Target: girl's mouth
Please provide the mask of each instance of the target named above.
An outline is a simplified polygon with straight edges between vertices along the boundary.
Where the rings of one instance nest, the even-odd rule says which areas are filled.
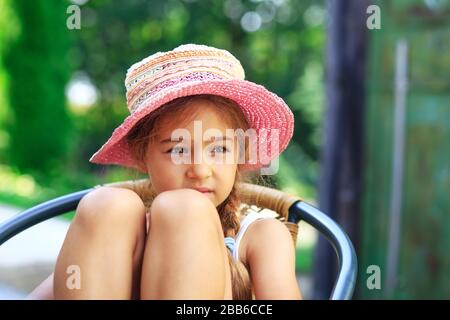
[[[212,193],[212,190],[207,188],[192,188],[200,192],[205,194]]]

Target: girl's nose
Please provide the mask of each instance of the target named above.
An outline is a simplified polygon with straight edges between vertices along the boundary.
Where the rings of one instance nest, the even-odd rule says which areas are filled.
[[[209,165],[208,165],[204,163],[196,164],[195,163],[190,165],[187,171],[187,175],[189,178],[204,179],[209,177],[212,175],[212,171]]]

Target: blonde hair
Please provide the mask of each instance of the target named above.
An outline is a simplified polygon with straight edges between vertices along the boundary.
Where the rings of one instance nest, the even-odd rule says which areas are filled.
[[[193,95],[175,99],[164,105],[154,112],[140,120],[129,133],[126,138],[131,153],[134,159],[144,171],[148,146],[157,136],[158,129],[160,128],[162,116],[164,116],[164,124],[170,125],[176,123],[180,125],[179,120],[188,121],[196,115],[185,106],[190,102],[197,100],[205,100],[211,102],[215,106],[215,110],[236,129],[240,128],[246,131],[249,126],[239,106],[233,101],[224,97],[213,95]],[[240,221],[239,216],[245,213],[248,207],[244,206],[241,208],[239,192],[239,186],[240,182],[249,182],[263,178],[259,176],[252,177],[241,172],[240,164],[239,163],[234,184],[229,195],[217,208],[224,234],[224,236],[235,237],[240,227]],[[231,272],[232,288],[232,295],[234,300],[251,300],[253,297],[253,291],[249,272],[242,262],[234,260],[229,250],[227,249],[228,258]],[[243,150],[245,159],[247,159],[248,153],[248,144],[244,142],[244,146],[239,146],[240,150]],[[175,114],[178,116],[171,116]]]

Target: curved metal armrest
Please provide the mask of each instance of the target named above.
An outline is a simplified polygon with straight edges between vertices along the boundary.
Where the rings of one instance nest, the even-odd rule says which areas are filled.
[[[289,209],[289,214],[288,221],[297,223],[302,220],[314,227],[326,237],[335,250],[338,257],[339,269],[339,273],[334,285],[330,299],[333,300],[348,300],[352,298],[356,282],[357,270],[357,259],[354,248],[350,240],[346,234],[337,223],[336,223],[328,216],[316,208],[302,201],[297,201]]]
[[[59,215],[75,210],[79,202],[83,196],[93,190],[93,188],[73,193],[50,200],[24,211],[0,223],[0,245],[1,245],[12,237],[36,224]]]

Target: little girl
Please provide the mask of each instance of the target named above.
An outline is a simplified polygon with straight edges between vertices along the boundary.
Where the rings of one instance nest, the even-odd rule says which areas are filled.
[[[115,164],[136,169],[148,175],[152,192],[156,195],[148,208],[133,190],[105,186],[97,188],[81,199],[57,260],[54,274],[33,291],[30,298],[83,299],[301,299],[295,275],[295,252],[290,232],[280,221],[250,210],[248,214],[240,214],[239,183],[272,161],[287,147],[293,132],[293,114],[283,100],[260,85],[244,80],[244,71],[239,61],[227,51],[203,45],[180,45],[172,51],[156,53],[131,66],[126,75],[127,103],[130,114],[114,132],[110,138],[91,158],[91,162],[102,164]],[[78,284],[73,286],[67,278],[77,276]]]

